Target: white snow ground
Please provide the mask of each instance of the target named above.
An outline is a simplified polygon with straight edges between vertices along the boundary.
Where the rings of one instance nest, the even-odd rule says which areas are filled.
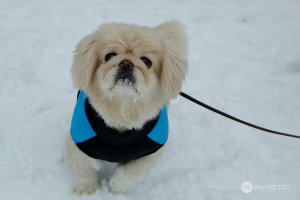
[[[263,127],[294,134],[300,135],[300,0],[193,0],[129,1],[113,0],[91,1],[67,0],[34,1],[0,0],[0,180],[0,200],[56,200],[79,199],[100,200],[149,199],[244,200],[295,200],[300,199],[300,140],[266,133],[241,125],[202,108],[180,97],[173,101],[170,111],[170,136],[167,150],[148,176],[139,180],[130,191],[123,194],[112,193],[108,188],[107,181],[112,171],[113,164],[107,164],[106,169],[99,174],[103,188],[90,196],[78,197],[70,193],[73,175],[66,165],[63,158],[63,143],[69,129],[76,98],[76,90],[72,85],[69,71],[72,54],[75,44],[84,36],[90,33],[102,23],[113,22],[122,22],[153,26],[168,20],[175,19],[185,23],[190,40],[189,55],[190,70],[182,91],[202,101],[223,111]],[[255,185],[260,185],[261,189],[246,194],[241,191],[241,183],[248,181]],[[289,185],[289,189],[269,190],[266,185]]]

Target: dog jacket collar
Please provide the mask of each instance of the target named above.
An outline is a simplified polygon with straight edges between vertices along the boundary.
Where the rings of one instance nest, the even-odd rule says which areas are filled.
[[[75,143],[80,150],[92,158],[104,160],[111,162],[125,162],[144,156],[154,153],[164,145],[168,138],[168,134],[169,130],[168,125],[167,107],[164,105],[160,113],[156,118],[145,123],[142,129],[138,130],[130,130],[122,134],[119,134],[114,130],[107,126],[102,118],[91,105],[85,95],[84,91],[79,91],[77,102],[75,107],[71,124],[71,130],[70,130],[72,138]]]

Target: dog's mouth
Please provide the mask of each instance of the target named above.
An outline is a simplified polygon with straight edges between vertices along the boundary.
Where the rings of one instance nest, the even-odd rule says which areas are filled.
[[[112,88],[110,89],[113,91],[120,91],[118,92],[124,91],[121,93],[128,91],[128,89],[129,89],[133,91],[138,94],[140,93],[137,88],[136,81],[136,79],[132,76],[127,75],[129,74],[120,74],[118,73],[114,81],[114,84]]]
[[[141,93],[137,90],[136,83],[136,81],[134,77],[133,78],[129,77],[130,78],[126,77],[124,78],[116,78],[113,86],[111,89],[112,91],[116,91],[117,90],[122,88],[120,88],[121,86],[124,90],[125,89],[124,87],[129,88],[133,88],[131,89],[137,93]]]
[[[119,85],[130,86],[134,86],[136,83],[136,79],[133,75],[133,69],[125,68],[120,68],[118,71],[114,81],[114,85]]]
[[[115,76],[113,87],[111,88],[113,91],[120,90],[124,92],[129,91],[127,90],[131,88],[134,92],[139,93],[137,89],[137,83],[136,78],[134,75],[134,70],[135,68],[131,61],[127,60],[124,60],[119,64],[117,72]]]

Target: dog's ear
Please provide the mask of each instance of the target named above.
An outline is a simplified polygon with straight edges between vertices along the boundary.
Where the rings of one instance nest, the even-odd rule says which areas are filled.
[[[98,55],[96,42],[97,38],[97,34],[96,32],[94,33],[89,35],[80,40],[75,49],[74,53],[73,63],[71,68],[71,72],[74,84],[78,89],[83,90],[86,88],[90,81],[93,73],[95,69],[98,64]]]
[[[166,22],[155,28],[163,35],[164,55],[162,64],[161,79],[163,88],[167,95],[171,98],[176,98],[180,91],[186,74],[188,69],[187,54],[188,41],[184,26],[178,22],[174,21],[169,21],[171,22]]]

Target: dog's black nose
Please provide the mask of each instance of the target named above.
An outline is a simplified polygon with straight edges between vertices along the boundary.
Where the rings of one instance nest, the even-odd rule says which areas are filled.
[[[118,65],[122,68],[124,67],[128,68],[132,68],[133,67],[133,63],[131,61],[127,60],[122,60],[124,61],[120,61],[122,62]]]

